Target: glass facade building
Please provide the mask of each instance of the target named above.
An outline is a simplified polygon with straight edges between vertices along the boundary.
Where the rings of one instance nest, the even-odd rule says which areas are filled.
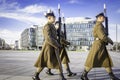
[[[71,18],[66,18],[66,29],[67,39],[70,43],[71,41],[71,44],[68,49],[71,50],[75,50],[79,49],[88,50],[90,47],[94,39],[92,33],[93,35],[92,29],[93,31],[93,27],[95,23],[95,20],[88,18],[75,17]],[[31,28],[24,30],[22,34],[21,35],[22,46],[20,47],[26,47],[30,48],[31,47],[36,46],[36,49],[41,49],[43,44],[44,39],[43,34],[43,27],[38,25],[33,25],[34,28]],[[62,25],[62,29],[63,31],[63,27]]]
[[[36,35],[35,32],[35,28],[28,28],[24,30],[21,35],[21,45],[22,49],[32,49],[36,47],[35,36]]]
[[[44,37],[43,36],[43,27],[41,27],[38,25],[33,25],[33,27],[35,27],[36,36],[35,34],[36,41],[35,39],[37,49],[41,49],[43,44]]]
[[[94,24],[95,24],[95,21],[93,19],[87,18],[82,18],[76,17],[78,18],[67,18],[66,21],[66,29],[67,39],[70,43],[71,41],[71,46],[68,48],[74,50],[79,49],[88,50],[90,47],[94,39],[93,36],[93,32],[92,32]]]

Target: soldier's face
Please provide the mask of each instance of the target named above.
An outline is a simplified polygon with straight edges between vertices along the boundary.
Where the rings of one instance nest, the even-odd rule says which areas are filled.
[[[56,22],[55,21],[55,17],[53,16],[48,16],[48,21],[52,23]]]
[[[101,22],[104,22],[105,18],[104,16],[99,16],[97,20]]]
[[[101,16],[101,21],[104,22],[105,18],[104,16]]]

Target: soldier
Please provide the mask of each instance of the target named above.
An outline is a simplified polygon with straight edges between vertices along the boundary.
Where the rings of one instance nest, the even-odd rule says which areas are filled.
[[[88,55],[85,65],[85,69],[81,76],[81,79],[84,80],[89,80],[87,76],[88,72],[93,68],[100,67],[105,67],[105,69],[109,75],[110,76],[110,80],[120,80],[116,77],[115,76],[112,71],[113,63],[109,54],[106,48],[106,44],[109,43],[113,45],[113,41],[106,35],[106,32],[104,27],[102,23],[103,23],[105,18],[104,13],[101,13],[97,15],[96,18],[96,24],[95,24],[93,32],[94,38],[95,39],[93,44]]]
[[[66,46],[71,44],[69,43],[71,42],[69,42],[65,40],[65,36],[63,32],[61,30],[61,35],[60,33],[61,37],[60,35],[61,39],[60,41],[62,46],[60,50],[60,56],[62,64],[64,64],[65,67],[68,74],[67,76],[72,77],[70,76],[75,76],[77,74],[72,72],[71,71],[69,65],[70,60],[69,59],[66,49]],[[55,27],[58,33],[59,27],[59,21],[56,21],[55,26]],[[51,69],[48,69],[46,73],[49,75],[54,75],[51,71]]]
[[[60,45],[57,40],[57,33],[53,23],[55,22],[55,16],[53,12],[51,10],[50,12],[46,14],[46,17],[48,21],[46,25],[44,26],[43,31],[44,37],[45,41],[44,39],[44,44],[43,44],[41,52],[34,66],[37,68],[37,71],[36,71],[34,76],[33,77],[32,76],[33,80],[40,80],[39,75],[40,72],[46,67],[52,69],[60,69],[60,76],[61,80],[66,80],[63,75],[62,70],[61,71],[60,66],[58,60],[56,56],[56,49],[58,52]]]

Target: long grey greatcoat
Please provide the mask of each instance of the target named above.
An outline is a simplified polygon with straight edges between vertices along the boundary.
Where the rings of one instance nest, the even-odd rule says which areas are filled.
[[[66,64],[70,62],[66,49],[66,46],[70,44],[66,39],[65,41],[65,36],[61,30],[61,42],[60,40],[62,47],[60,51],[60,57],[62,64]]]
[[[112,67],[113,65],[111,58],[106,48],[106,43],[112,43],[113,41],[108,37],[107,37],[105,29],[102,23],[98,22],[96,22],[96,25],[94,27],[93,34],[95,39],[98,38],[100,39],[98,40],[96,40],[94,41],[89,53],[86,61],[85,66],[93,68],[91,67]]]
[[[42,68],[47,67],[52,69],[52,68],[56,69],[60,68],[59,67],[58,61],[55,54],[55,48],[59,47],[59,45],[57,41],[57,32],[53,24],[49,23],[48,23],[44,26],[43,31],[43,32],[45,40],[43,45],[42,48],[41,52],[34,66],[37,67],[41,67]]]

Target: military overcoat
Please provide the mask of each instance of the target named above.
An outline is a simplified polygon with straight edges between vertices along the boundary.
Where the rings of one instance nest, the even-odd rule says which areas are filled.
[[[57,40],[57,32],[53,24],[49,23],[48,23],[44,26],[43,30],[44,40],[45,38],[44,43],[45,44],[43,44],[41,52],[34,66],[37,67],[42,67],[42,68],[46,67],[52,69],[52,68],[57,69],[59,68],[59,66],[57,58],[55,54],[55,49],[60,46]]]
[[[112,67],[113,65],[113,63],[109,54],[106,48],[106,43],[113,43],[113,42],[106,34],[105,28],[104,27],[102,23],[100,22],[96,22],[96,23],[93,30],[93,34],[95,39],[93,43],[89,53],[86,60],[85,66],[93,68],[94,67]]]

